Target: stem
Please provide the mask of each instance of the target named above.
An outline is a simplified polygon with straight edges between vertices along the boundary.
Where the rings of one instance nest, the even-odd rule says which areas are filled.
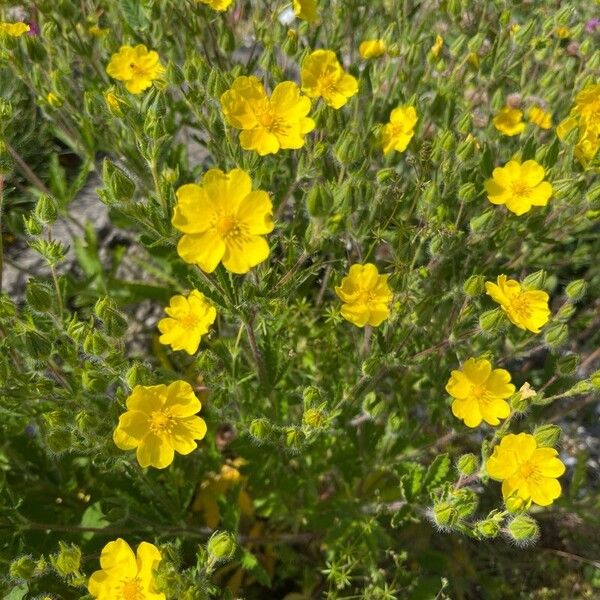
[[[63,318],[63,306],[62,295],[58,278],[55,266],[51,263],[50,268],[51,272],[57,299],[59,315],[62,324]]]
[[[4,176],[0,174],[0,294],[2,293],[3,279],[3,269],[4,265],[3,250],[3,243],[2,220],[3,214],[4,192]]]
[[[262,383],[266,383],[268,380],[267,372],[263,357],[257,343],[255,331],[253,325],[253,317],[244,322],[250,346],[258,371],[259,379]]]

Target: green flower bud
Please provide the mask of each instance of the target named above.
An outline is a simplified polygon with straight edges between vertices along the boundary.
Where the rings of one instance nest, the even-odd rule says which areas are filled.
[[[587,288],[587,284],[583,279],[573,281],[566,286],[565,292],[569,299],[574,301],[578,301],[585,295]]]
[[[58,214],[58,207],[56,202],[50,195],[43,194],[39,197],[34,213],[38,220],[40,222],[44,224],[50,224],[56,221]]]
[[[285,430],[285,445],[292,449],[297,449],[301,446],[304,441],[304,434],[301,429],[294,427],[287,427]]]
[[[593,372],[590,378],[590,382],[593,387],[597,389],[600,389],[600,370]]]
[[[209,539],[207,543],[207,551],[212,558],[218,560],[228,560],[232,558],[236,551],[237,545],[233,536],[227,532],[222,531],[220,532],[215,532]]]
[[[571,395],[578,395],[585,394],[590,392],[594,389],[595,385],[591,380],[584,380],[578,382],[568,390],[567,390],[566,394]]]
[[[441,501],[433,505],[433,516],[436,524],[443,528],[447,528],[451,527],[455,524],[458,514],[456,510],[449,502]]]
[[[471,475],[476,472],[479,467],[479,461],[477,457],[472,453],[468,453],[463,455],[459,457],[457,464],[458,471],[462,475],[467,476]]]
[[[108,347],[108,345],[106,341],[103,337],[98,331],[92,330],[86,336],[83,342],[83,348],[85,353],[97,356],[103,354]]]
[[[485,290],[485,277],[482,275],[473,275],[467,279],[463,286],[463,290],[466,295],[470,297],[475,297],[481,295]]]
[[[567,340],[568,336],[568,328],[566,324],[562,323],[554,323],[547,327],[544,333],[544,338],[547,344],[553,347],[559,347]]]
[[[559,373],[563,375],[569,375],[575,372],[578,366],[580,361],[580,357],[575,354],[572,354],[559,357],[556,362],[556,367]]]
[[[47,445],[50,451],[57,454],[70,450],[72,443],[72,438],[71,433],[67,430],[57,430],[49,433],[46,438]]]
[[[475,533],[478,537],[485,538],[496,538],[500,531],[500,527],[496,520],[492,519],[486,519],[475,523],[474,528]]]
[[[525,277],[522,283],[522,287],[528,289],[538,290],[543,288],[545,284],[546,278],[546,272],[543,270],[539,270]]]
[[[485,312],[481,315],[479,320],[479,324],[482,330],[491,332],[498,331],[505,321],[505,316],[500,308],[496,308]]]
[[[263,441],[269,438],[272,433],[273,429],[272,425],[268,420],[263,418],[258,418],[260,419],[255,419],[250,423],[249,430],[250,435],[256,439],[256,440]]]
[[[526,515],[518,515],[508,525],[507,529],[510,536],[517,542],[534,542],[539,536],[539,527],[534,519]]]
[[[23,217],[24,228],[25,228],[27,234],[31,236],[37,236],[42,232],[43,228],[42,224],[40,222],[34,215],[27,217]]]
[[[103,175],[104,189],[98,191],[99,196],[105,204],[109,205],[127,202],[132,199],[135,191],[135,184],[122,170],[109,160],[105,159],[103,163]]]
[[[304,412],[303,417],[303,423],[308,426],[312,428],[318,428],[322,427],[325,423],[326,417],[323,411],[316,408],[310,408]]]
[[[576,311],[576,307],[570,302],[564,304],[558,311],[554,316],[555,321],[565,322],[569,320],[573,316]]]
[[[63,542],[59,542],[59,551],[56,556],[52,557],[51,561],[57,573],[63,577],[77,573],[79,571],[81,560],[81,551],[79,547],[75,545],[68,545]]]
[[[329,213],[332,206],[333,200],[326,186],[316,184],[309,192],[306,198],[307,210],[312,217],[324,217]]]
[[[480,233],[484,232],[489,229],[489,226],[492,222],[495,216],[494,211],[490,210],[486,210],[480,215],[471,219],[469,223],[470,228],[473,233]]]
[[[476,139],[470,136],[459,143],[456,152],[458,159],[464,162],[473,156],[475,150],[476,144]]]
[[[536,441],[538,447],[554,447],[560,439],[561,434],[561,430],[560,426],[549,424],[538,426],[534,431],[533,435]]]
[[[44,312],[51,310],[52,306],[53,291],[51,287],[34,279],[30,279],[27,283],[26,294],[27,304],[34,310]]]
[[[513,514],[517,514],[522,512],[527,509],[530,504],[530,501],[526,501],[522,498],[516,495],[509,496],[511,497],[506,498],[504,503],[506,508],[509,513]]]
[[[461,185],[458,191],[458,198],[462,201],[467,202],[471,202],[476,198],[478,193],[477,189],[474,184],[469,182]]]
[[[13,561],[9,568],[9,573],[12,578],[20,580],[28,580],[34,577],[36,569],[36,563],[32,557],[24,556]]]

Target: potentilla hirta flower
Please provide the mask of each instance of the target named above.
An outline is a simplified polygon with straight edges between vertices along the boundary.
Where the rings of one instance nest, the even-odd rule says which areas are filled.
[[[523,114],[521,110],[513,108],[507,106],[503,108],[493,117],[492,122],[496,129],[505,135],[510,136],[519,135],[525,128],[525,124],[523,121]]]
[[[430,51],[434,58],[438,58],[442,50],[444,42],[443,37],[438,34],[435,39],[434,43],[431,48]]]
[[[545,291],[539,290],[523,289],[519,281],[507,279],[506,275],[500,275],[497,279],[497,284],[490,282],[485,283],[486,292],[493,300],[499,304],[511,322],[521,329],[528,330],[534,333],[539,333],[541,328],[548,322],[551,312],[548,305],[549,297]]]
[[[538,447],[534,436],[526,433],[506,435],[494,449],[492,456],[487,460],[486,469],[489,476],[495,480],[502,481],[502,493],[505,500],[512,496],[516,496],[526,502],[530,500],[536,504],[543,506],[550,505],[561,493],[561,486],[557,480],[565,471],[565,465],[559,460],[556,449],[545,447]]]
[[[403,106],[393,110],[390,115],[390,122],[382,128],[381,135],[383,150],[385,155],[393,151],[404,152],[408,145],[414,134],[414,128],[418,119],[414,106]]]
[[[551,184],[544,180],[545,172],[544,168],[534,160],[528,160],[521,164],[514,160],[508,162],[505,166],[495,168],[492,174],[492,179],[488,179],[485,183],[485,187],[489,202],[499,205],[503,204],[517,216],[527,213],[534,206],[546,206],[553,192]]]
[[[311,107],[311,100],[300,93],[300,89],[294,82],[288,81],[278,84],[269,98],[262,83],[256,77],[239,76],[233,83],[230,89],[222,95],[220,101],[225,119],[232,127],[242,130],[240,134],[240,145],[246,150],[255,150],[261,156],[277,153],[281,149],[298,149],[304,147],[305,135],[314,129],[316,123],[307,116]]]
[[[492,369],[491,363],[486,359],[469,358],[463,365],[461,369],[452,371],[451,377],[446,386],[446,390],[454,399],[452,406],[452,412],[457,418],[462,419],[467,427],[477,427],[482,420],[491,425],[496,426],[500,423],[499,419],[505,419],[510,413],[510,406],[506,401],[515,391],[515,387],[511,382],[511,376],[509,372],[503,369]]]
[[[202,293],[197,290],[192,290],[188,296],[176,295],[170,299],[170,305],[164,309],[168,317],[160,320],[158,324],[158,328],[162,335],[158,338],[161,344],[170,345],[173,351],[184,350],[191,355],[197,351],[202,335],[206,334],[216,317],[216,309],[208,301]]]
[[[156,546],[147,542],[141,542],[137,548],[137,557],[127,542],[120,538],[105,545],[100,556],[101,570],[94,572],[88,581],[88,590],[91,596],[99,600],[165,600],[165,594],[155,590],[155,572],[162,559],[160,552]]]
[[[346,104],[350,98],[358,92],[358,81],[352,76],[345,72],[335,53],[330,50],[315,50],[302,63],[301,73],[302,91],[312,98],[322,97],[326,104],[336,109],[340,108]]]
[[[233,0],[196,0],[196,1],[207,5],[214,10],[222,12],[227,10],[231,4],[232,4]]]
[[[559,139],[564,140],[570,131],[578,126],[579,132],[579,138],[575,148],[575,155],[581,163],[585,164],[594,158],[600,147],[600,84],[592,84],[587,86],[577,94],[575,104],[568,117],[559,124],[556,130]]]
[[[362,42],[359,46],[359,52],[360,56],[364,59],[370,59],[379,57],[385,54],[387,49],[387,45],[384,40],[378,39],[371,40],[366,40]]]
[[[138,94],[150,87],[153,81],[159,78],[166,71],[161,64],[157,51],[148,51],[145,45],[140,44],[134,47],[128,46],[122,46],[118,52],[112,55],[111,59],[106,69],[109,76],[119,81],[124,82],[126,89],[133,94]]]
[[[528,120],[543,129],[550,129],[552,126],[552,117],[551,113],[536,105],[534,105],[529,109],[528,114]]]
[[[317,11],[316,0],[293,0],[292,4],[295,15],[299,18],[305,20],[309,22],[314,22],[317,18]]]
[[[189,383],[179,380],[167,385],[144,386],[136,385],[126,402],[128,411],[120,416],[118,425],[113,434],[114,443],[122,450],[137,449],[136,456],[141,467],[151,466],[161,469],[166,467],[173,462],[175,451],[183,455],[187,455],[197,448],[196,440],[204,439],[207,429],[205,421],[196,415],[201,409],[201,404]]]
[[[389,275],[380,275],[375,264],[368,263],[366,264],[355,264],[350,267],[349,274],[342,279],[341,286],[335,288],[336,293],[343,303],[341,313],[344,318],[360,328],[368,324],[377,327],[389,317],[389,305],[392,300],[393,294],[387,282]]]
[[[30,32],[30,27],[27,23],[21,22],[0,22],[0,36],[5,35],[12,37],[19,37],[25,33]]]
[[[237,274],[243,274],[269,257],[269,246],[263,236],[273,231],[272,204],[268,194],[262,190],[253,191],[250,176],[242,169],[234,169],[228,173],[212,168],[204,176],[200,184],[187,184],[179,188],[176,193],[177,200],[172,221],[175,228],[184,233],[177,246],[178,255],[186,262],[198,265],[203,272],[212,273],[221,261],[226,269]]]

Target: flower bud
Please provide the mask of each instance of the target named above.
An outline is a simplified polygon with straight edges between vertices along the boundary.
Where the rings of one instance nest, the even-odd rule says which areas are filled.
[[[546,278],[546,272],[543,270],[538,270],[523,279],[522,286],[527,289],[539,290],[543,288],[545,284]]]
[[[52,197],[46,194],[41,194],[36,205],[34,213],[40,223],[46,224],[50,224],[56,221],[58,214],[58,210],[56,202]]]
[[[473,183],[469,182],[461,185],[458,191],[458,196],[461,201],[466,202],[471,202],[476,198],[477,194],[477,189]]]
[[[490,210],[487,210],[480,215],[471,219],[469,223],[470,228],[473,233],[483,233],[488,229],[494,218],[494,211]]]
[[[584,380],[578,382],[568,390],[567,390],[566,394],[571,395],[579,395],[588,393],[592,391],[595,386],[592,380]]]
[[[559,373],[563,375],[569,375],[573,374],[576,370],[578,366],[580,361],[580,357],[576,354],[567,354],[569,355],[562,356],[558,358],[556,363],[556,367]]]
[[[590,382],[593,387],[597,389],[600,389],[600,370],[593,372],[590,378]]]
[[[28,217],[23,216],[23,221],[26,232],[28,235],[33,236],[39,235],[43,229],[42,223],[34,216],[32,215]]]
[[[486,519],[475,523],[474,528],[475,533],[478,537],[485,538],[494,538],[498,535],[500,531],[500,527],[496,520],[492,519]]]
[[[527,509],[529,503],[519,496],[513,495],[505,499],[504,503],[506,508],[509,513],[514,514],[519,513]]]
[[[77,573],[79,571],[81,560],[81,551],[79,547],[75,545],[68,545],[63,542],[59,542],[59,551],[57,555],[51,559],[51,561],[57,573],[63,577]]]
[[[457,516],[458,514],[455,508],[448,502],[442,501],[433,505],[433,515],[435,522],[439,527],[446,528],[452,527],[456,521]]]
[[[325,186],[317,184],[309,191],[306,198],[307,210],[312,217],[323,217],[328,214],[332,206],[333,201],[328,189]]]
[[[36,563],[32,557],[24,556],[15,560],[10,564],[9,573],[12,578],[20,580],[27,580],[34,577],[36,569]]]
[[[71,433],[67,430],[57,430],[49,433],[46,438],[47,445],[50,451],[57,454],[68,451],[71,447],[72,441]]]
[[[457,465],[458,470],[461,475],[467,476],[471,475],[476,472],[479,467],[479,462],[477,457],[471,453],[460,456],[458,460]]]
[[[250,423],[249,430],[250,435],[259,441],[263,441],[269,438],[271,434],[273,429],[271,424],[268,420],[263,418],[258,418],[260,419],[255,419]]]
[[[473,275],[467,279],[463,286],[463,290],[466,295],[470,297],[475,297],[480,295],[484,292],[485,288],[485,277],[482,275]]]
[[[215,532],[209,539],[207,543],[207,550],[211,558],[218,560],[228,560],[232,558],[236,551],[237,545],[233,536],[227,532],[221,531],[219,532]]]
[[[534,519],[526,515],[518,515],[508,525],[507,529],[510,536],[517,542],[534,542],[539,536],[539,527]]]
[[[479,323],[482,330],[490,332],[498,331],[501,326],[504,322],[505,318],[504,314],[501,309],[498,308],[486,311],[480,316]]]
[[[287,427],[285,430],[285,443],[288,448],[298,450],[304,441],[305,436],[301,429],[294,427]]]
[[[570,300],[577,301],[581,299],[585,295],[587,288],[587,284],[583,279],[573,281],[566,286],[565,291],[566,295]]]
[[[560,426],[549,424],[538,426],[534,431],[533,435],[536,441],[538,447],[554,447],[560,439],[561,434],[561,430]]]
[[[323,411],[317,408],[310,408],[304,412],[303,417],[303,423],[308,426],[312,428],[321,428],[325,423],[326,417]]]
[[[562,323],[554,323],[547,327],[544,334],[544,338],[547,344],[553,347],[559,347],[567,340],[568,336],[568,328],[566,324]]]

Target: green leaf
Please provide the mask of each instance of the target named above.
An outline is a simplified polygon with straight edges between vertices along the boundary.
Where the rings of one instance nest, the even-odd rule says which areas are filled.
[[[423,487],[429,490],[433,489],[446,479],[451,467],[451,460],[448,454],[444,453],[436,457],[428,469],[423,482]]]

